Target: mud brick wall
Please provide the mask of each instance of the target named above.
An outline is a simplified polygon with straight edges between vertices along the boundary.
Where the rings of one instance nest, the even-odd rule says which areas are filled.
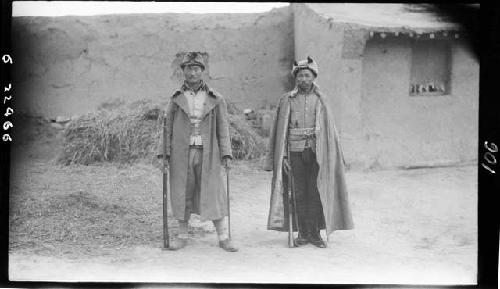
[[[329,104],[333,112],[340,135],[346,161],[351,168],[371,169],[417,166],[451,165],[465,163],[473,163],[477,161],[479,75],[479,64],[461,38],[451,40],[450,94],[429,96],[409,96],[409,90],[411,78],[412,46],[411,41],[407,38],[370,39],[368,30],[353,24],[337,22],[319,15],[304,5],[297,5],[294,10],[295,20],[295,51],[297,59],[304,59],[307,54],[313,56],[319,64],[318,84],[328,97]],[[428,57],[439,57],[434,54]]]
[[[266,13],[246,14],[145,14],[55,17],[13,17],[12,25],[14,66],[13,77],[16,90],[16,108],[29,113],[49,117],[60,115],[72,115],[95,111],[101,103],[113,102],[126,103],[145,98],[158,100],[170,96],[183,80],[177,69],[177,53],[192,50],[206,52],[209,58],[208,81],[229,100],[239,103],[242,107],[258,108],[274,103],[276,98],[292,86],[289,71],[294,55],[292,15],[286,6]]]
[[[369,28],[357,24],[340,22],[320,15],[306,5],[295,4],[288,7],[257,14],[173,14],[115,15],[76,17],[21,17],[13,19],[13,46],[15,63],[13,72],[17,109],[46,117],[65,116],[95,111],[102,103],[115,104],[132,102],[146,98],[165,101],[182,81],[182,74],[178,69],[179,53],[192,50],[204,52],[208,57],[207,80],[229,100],[237,102],[243,108],[259,109],[273,106],[281,94],[293,87],[290,71],[293,59],[303,59],[310,54],[319,64],[318,84],[328,97],[327,102],[333,112],[348,168],[370,169],[463,164],[477,161],[479,66],[462,39],[453,40],[450,56],[450,94],[429,96],[410,96],[412,49],[411,41],[405,37],[380,39],[369,37]]]

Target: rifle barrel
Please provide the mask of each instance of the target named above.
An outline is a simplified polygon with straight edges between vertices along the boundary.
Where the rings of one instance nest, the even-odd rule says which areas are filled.
[[[167,154],[166,150],[167,132],[166,118],[164,118],[163,121],[163,178],[163,230],[164,248],[169,248],[169,241],[168,220],[168,175],[166,155]]]
[[[287,189],[288,195],[288,243],[289,247],[295,247],[293,236],[293,217],[292,212],[293,208],[292,199],[292,177],[290,157],[289,145],[287,145],[287,160],[289,168],[288,171],[287,175],[288,179],[288,187]]]

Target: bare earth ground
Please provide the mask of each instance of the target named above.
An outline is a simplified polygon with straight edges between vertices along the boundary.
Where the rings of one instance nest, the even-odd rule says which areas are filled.
[[[10,233],[10,251],[9,270],[10,280],[148,282],[326,283],[472,284],[476,283],[477,233],[477,168],[473,166],[392,171],[348,172],[347,178],[356,229],[349,231],[337,231],[331,234],[328,249],[319,249],[311,245],[291,249],[287,246],[285,233],[266,230],[271,177],[271,173],[260,170],[257,162],[241,161],[236,163],[232,173],[231,209],[233,238],[240,248],[239,253],[227,253],[218,248],[212,224],[193,218],[190,242],[185,249],[175,252],[161,250],[162,240],[161,174],[149,164],[122,166],[106,164],[98,166],[59,166],[43,157],[29,156],[21,159],[14,158],[11,174]],[[171,222],[171,234],[176,235],[176,223]]]

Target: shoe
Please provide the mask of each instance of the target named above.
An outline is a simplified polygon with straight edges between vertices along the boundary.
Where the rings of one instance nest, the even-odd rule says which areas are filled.
[[[322,239],[318,240],[310,241],[310,243],[319,248],[327,248],[327,246],[326,242],[325,242]]]
[[[183,238],[179,238],[172,240],[169,244],[168,250],[174,250],[172,251],[178,250],[186,246],[187,244],[187,239]]]
[[[319,248],[325,248],[327,247],[327,243],[323,241],[318,231],[318,233],[310,235],[309,242],[315,246]]]
[[[239,249],[232,244],[232,242],[228,239],[226,239],[222,241],[219,241],[219,247],[228,252],[237,252]]]
[[[307,234],[303,234],[299,233],[297,238],[295,239],[295,243],[297,246],[301,246],[305,245],[309,243],[309,239]]]

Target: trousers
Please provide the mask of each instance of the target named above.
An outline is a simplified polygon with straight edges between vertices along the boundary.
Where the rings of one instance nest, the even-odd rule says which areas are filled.
[[[187,238],[188,234],[188,224],[191,214],[200,214],[200,198],[203,157],[203,146],[190,146],[188,157],[188,165],[187,180],[185,196],[185,205],[184,220],[178,220],[179,226],[179,238]],[[228,238],[227,227],[223,218],[215,220],[212,220],[219,238],[221,240]]]
[[[317,185],[317,181],[319,166],[316,160],[316,155],[310,147],[301,152],[290,152],[290,163],[293,179],[293,188],[295,196],[298,221],[299,222],[298,227],[300,234],[308,234],[318,236],[321,229],[325,229],[325,224],[323,210]]]

